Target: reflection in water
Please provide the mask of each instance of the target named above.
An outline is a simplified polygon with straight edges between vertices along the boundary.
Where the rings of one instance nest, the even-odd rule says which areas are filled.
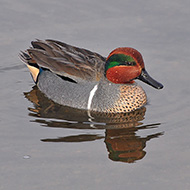
[[[140,129],[144,129],[148,128],[148,126],[144,126],[139,128],[133,127],[134,128],[116,129],[118,130],[110,129],[106,130],[106,134],[105,141],[109,154],[109,158],[114,161],[119,161],[131,163],[144,157],[146,153],[143,149],[145,148],[146,144],[146,142],[153,138],[159,137],[159,136],[163,134],[164,133],[157,133],[152,135],[148,135],[148,136],[143,138],[143,137],[136,136],[136,131]]]
[[[30,112],[29,115],[35,118],[33,121],[41,124],[47,127],[62,128],[85,129],[105,129],[105,136],[98,134],[82,134],[78,135],[47,139],[42,139],[43,142],[76,142],[93,141],[104,138],[110,159],[114,161],[120,161],[130,163],[141,159],[145,156],[146,152],[144,150],[147,141],[151,139],[156,138],[164,133],[159,133],[148,135],[144,137],[137,136],[136,132],[140,130],[147,129],[156,128],[160,125],[159,123],[155,124],[147,125],[142,126],[142,121],[146,112],[146,108],[144,107],[140,109],[133,112],[120,114],[90,113],[94,117],[89,119],[87,112],[83,110],[80,110],[59,105],[55,103],[47,98],[40,92],[36,86],[29,92],[25,93],[25,97],[33,103],[34,108],[28,108]]]
[[[57,138],[55,139],[42,139],[43,142],[78,142],[93,141],[99,139],[105,138],[103,137],[105,136],[97,135],[88,134],[84,134],[82,135],[70,136]]]

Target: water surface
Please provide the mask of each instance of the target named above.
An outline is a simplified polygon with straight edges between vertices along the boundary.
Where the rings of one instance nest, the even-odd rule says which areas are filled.
[[[0,189],[67,189],[148,189],[190,189],[190,183],[190,140],[189,136],[190,132],[189,125],[190,102],[189,73],[190,69],[189,60],[190,38],[190,2],[184,0],[148,1],[98,1],[77,0],[65,1],[58,0],[52,1],[42,1],[2,0],[0,4],[0,55],[1,59],[0,70],[0,84],[1,88],[0,95],[0,141],[1,145],[0,168],[1,173],[0,180]],[[113,49],[120,46],[130,46],[139,50],[143,55],[147,71],[156,79],[164,84],[164,89],[158,91],[147,85],[139,82],[146,91],[148,96],[149,102],[147,106],[133,113],[120,115],[94,115],[94,119],[90,120],[85,112],[57,105],[45,97],[35,86],[25,66],[18,58],[18,52],[30,46],[30,41],[37,38],[42,39],[51,38],[63,41],[70,44],[95,51],[105,56]]]

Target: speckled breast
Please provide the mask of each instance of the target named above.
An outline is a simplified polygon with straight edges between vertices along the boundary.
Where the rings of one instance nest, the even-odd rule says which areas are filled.
[[[98,112],[117,113],[130,112],[140,108],[145,105],[147,101],[147,97],[145,91],[137,83],[121,85],[122,84],[116,84],[109,82],[108,81],[106,85],[105,82],[103,84],[99,83],[98,89],[93,99],[92,104],[91,110],[98,111]]]
[[[138,85],[134,86],[120,86],[120,95],[118,99],[114,104],[114,107],[110,108],[107,109],[106,112],[116,113],[126,112],[130,112],[135,110],[141,107],[146,104],[147,100],[146,94],[142,88],[142,87],[139,86]]]

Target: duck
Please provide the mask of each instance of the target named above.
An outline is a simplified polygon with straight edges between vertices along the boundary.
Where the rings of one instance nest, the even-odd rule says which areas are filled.
[[[48,98],[61,105],[87,111],[90,117],[91,112],[116,113],[120,113],[131,112],[141,108],[147,104],[147,95],[141,86],[135,82],[136,78],[157,89],[162,89],[163,85],[151,77],[145,69],[143,58],[140,52],[133,48],[129,47],[120,47],[113,50],[107,57],[107,58],[95,52],[82,48],[76,47],[60,41],[48,39],[44,40],[40,40],[31,41],[32,46],[26,50],[20,52],[20,58],[27,66],[35,83],[41,92]]]

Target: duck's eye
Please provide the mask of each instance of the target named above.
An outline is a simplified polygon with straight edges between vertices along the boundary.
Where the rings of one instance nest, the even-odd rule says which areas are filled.
[[[135,66],[136,64],[136,62],[125,62],[125,65],[130,66]]]

